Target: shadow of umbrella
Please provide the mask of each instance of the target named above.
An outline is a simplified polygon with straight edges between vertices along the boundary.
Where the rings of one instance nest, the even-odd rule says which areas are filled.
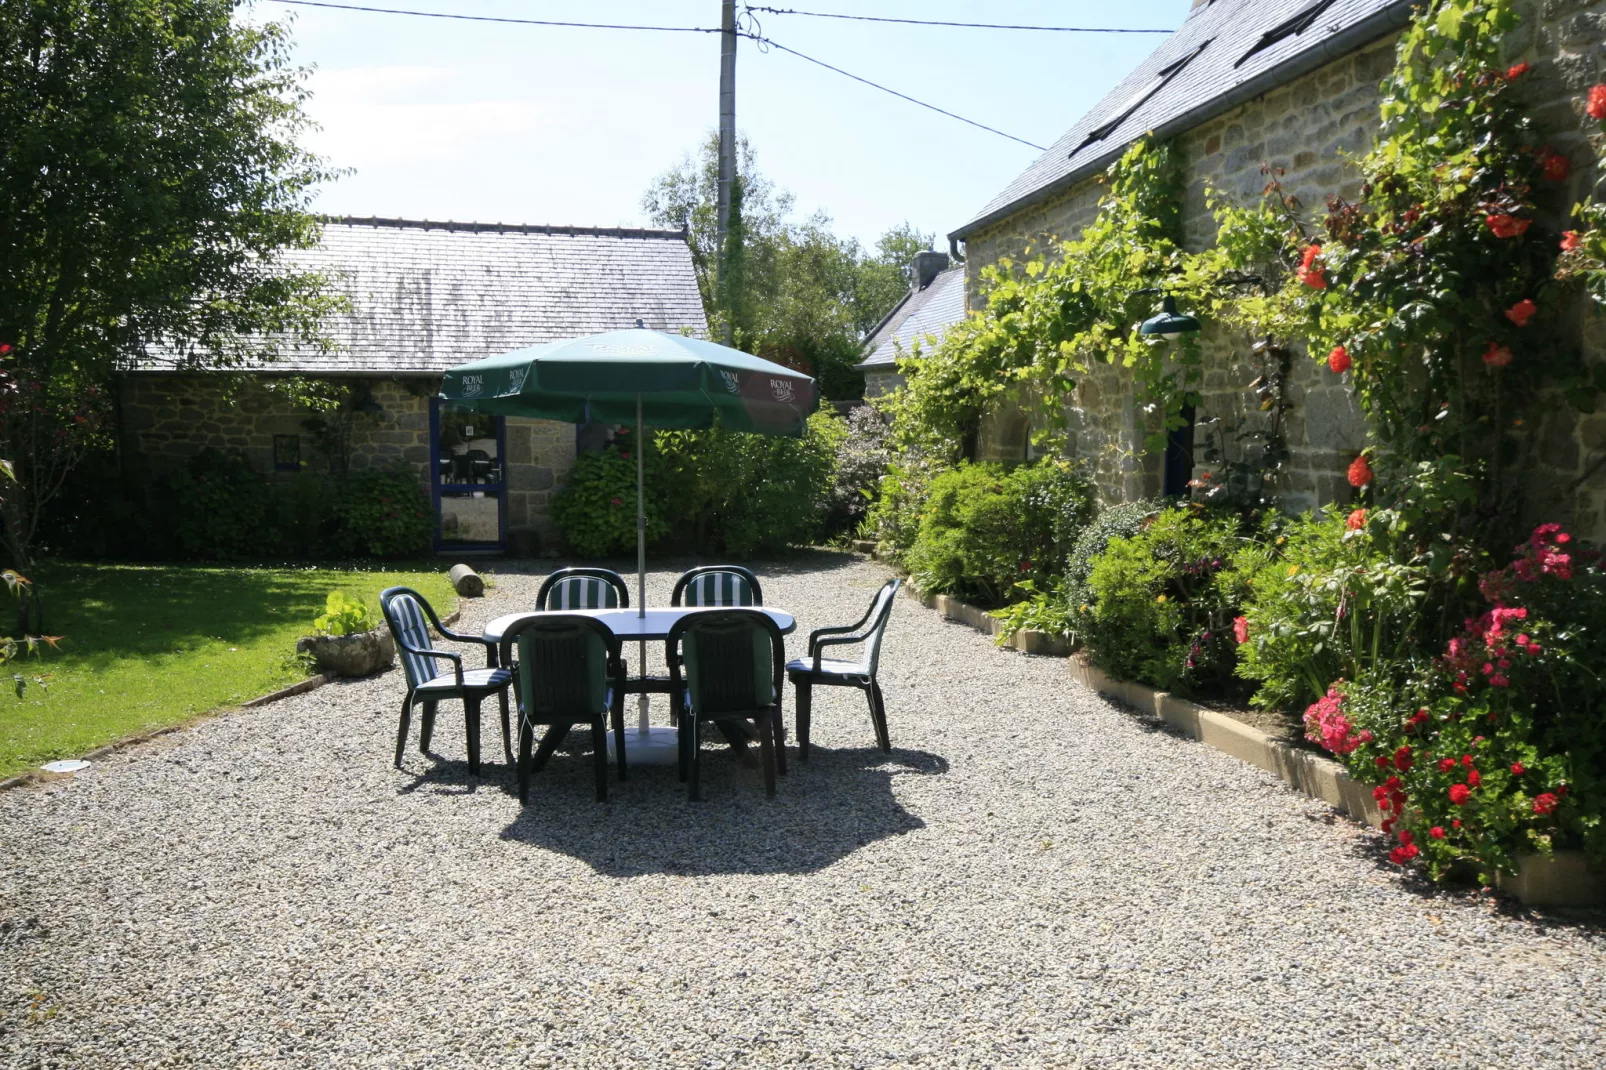
[[[831,750],[815,746],[806,765],[793,758],[775,799],[766,799],[757,772],[710,754],[703,773],[705,802],[689,803],[673,768],[633,768],[626,784],[612,784],[609,805],[597,806],[589,797],[588,759],[553,763],[533,782],[529,802],[501,838],[569,855],[607,876],[751,874],[805,874],[825,868],[870,843],[925,827],[925,823],[899,805],[893,789],[899,777],[940,775],[949,771],[946,759],[925,752],[895,749],[888,755],[874,748]]]

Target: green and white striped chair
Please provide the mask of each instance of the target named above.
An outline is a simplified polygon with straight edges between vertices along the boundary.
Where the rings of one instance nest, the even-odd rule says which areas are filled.
[[[540,588],[537,597],[537,609],[567,611],[590,609],[628,608],[630,604],[627,583],[620,574],[607,569],[584,567],[572,567],[558,570],[549,575]]]
[[[452,632],[444,627],[430,604],[417,591],[404,587],[391,587],[380,594],[383,615],[397,645],[407,682],[407,691],[402,706],[396,744],[395,765],[401,767],[412,706],[422,704],[419,751],[427,751],[433,731],[437,705],[441,700],[460,699],[464,704],[469,770],[477,776],[480,763],[480,707],[484,698],[495,692],[500,701],[504,750],[509,764],[513,763],[507,690],[514,680],[511,671],[495,667],[496,646],[479,636]],[[429,624],[440,636],[453,641],[487,646],[487,668],[464,670],[460,654],[434,649],[429,635]],[[452,673],[442,673],[439,661],[450,661]]]
[[[695,568],[683,573],[677,580],[672,592],[671,602],[672,606],[707,607],[743,607],[764,605],[759,579],[748,569],[733,565],[713,565]]]

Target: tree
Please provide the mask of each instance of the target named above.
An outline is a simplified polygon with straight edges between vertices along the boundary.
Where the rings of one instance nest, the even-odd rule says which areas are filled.
[[[735,341],[739,348],[816,376],[826,397],[848,400],[862,395],[863,377],[851,367],[861,359],[864,338],[907,289],[907,264],[931,239],[904,223],[881,237],[874,255],[867,255],[856,240],[834,235],[829,216],[818,212],[799,223],[790,219],[794,198],[757,172],[751,144],[740,138],[730,246],[724,287],[719,286],[716,239],[717,137],[708,138],[694,161],[690,155],[658,178],[643,197],[643,207],[655,225],[686,228],[708,319],[716,326],[731,318]]]
[[[17,564],[27,564],[41,510],[88,447],[106,438],[114,376],[136,354],[158,355],[176,367],[228,367],[270,358],[286,343],[318,342],[321,315],[335,304],[321,276],[289,267],[284,253],[316,243],[319,226],[306,209],[310,189],[332,173],[295,143],[306,124],[304,70],[290,66],[285,27],[236,22],[236,0],[22,0],[0,6],[0,302],[0,365],[6,389],[0,400],[0,439],[17,475],[0,500],[6,547]]]

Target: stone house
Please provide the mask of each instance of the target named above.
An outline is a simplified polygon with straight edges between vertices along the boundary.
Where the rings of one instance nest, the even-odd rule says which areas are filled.
[[[403,465],[415,471],[436,509],[437,548],[534,549],[547,540],[549,498],[595,430],[542,420],[480,416],[443,409],[436,398],[442,371],[461,363],[530,345],[634,325],[638,318],[652,329],[706,334],[706,323],[686,236],[680,231],[341,218],[326,221],[319,246],[298,254],[298,265],[328,273],[349,305],[326,324],[334,349],[296,348],[276,361],[235,373],[176,370],[154,352],[139,360],[120,380],[121,448],[125,471],[134,479],[148,479],[208,448],[238,451],[259,471],[290,474],[305,468],[338,471]],[[274,387],[293,375],[334,386],[342,401],[337,412],[321,414],[299,407]]]
[[[965,267],[952,262],[947,253],[929,250],[918,253],[910,267],[911,288],[870,333],[864,345],[865,359],[854,367],[865,376],[865,397],[870,398],[902,386],[905,378],[897,371],[896,359],[912,355],[917,343],[926,347],[940,339],[948,327],[962,320],[966,314]]]
[[[1146,133],[1176,146],[1185,167],[1184,245],[1196,251],[1214,241],[1214,223],[1204,197],[1208,186],[1241,204],[1256,203],[1266,182],[1262,164],[1285,169],[1284,186],[1308,208],[1319,211],[1331,195],[1360,200],[1359,176],[1350,159],[1369,150],[1378,123],[1381,81],[1393,66],[1395,42],[1412,15],[1411,0],[1196,0],[1183,25],[1005,189],[948,236],[956,258],[963,244],[969,307],[981,308],[980,276],[986,266],[1078,235],[1095,214],[1102,173]],[[1244,423],[1262,419],[1248,385],[1258,373],[1248,361],[1250,340],[1206,323],[1201,337],[1206,363],[1203,399],[1189,428],[1173,436],[1164,454],[1144,449],[1146,415],[1136,407],[1130,373],[1099,362],[1080,380],[1067,413],[1071,454],[1089,463],[1107,502],[1183,491],[1198,454]],[[1593,179],[1580,99],[1601,76],[1606,3],[1581,0],[1517,0],[1521,21],[1510,60],[1533,64],[1521,90],[1553,146],[1570,157],[1574,170],[1565,203],[1574,203]],[[1293,510],[1349,499],[1344,469],[1364,444],[1364,422],[1345,383],[1299,354],[1285,394],[1294,405],[1285,425],[1291,458],[1280,494]],[[1606,415],[1581,417],[1557,407],[1541,435],[1540,495],[1554,518],[1599,537],[1606,532]],[[984,417],[977,453],[992,460],[1028,456],[1030,429],[1020,413],[1001,406]],[[1606,356],[1606,332],[1595,317],[1579,316],[1579,341],[1591,362]]]

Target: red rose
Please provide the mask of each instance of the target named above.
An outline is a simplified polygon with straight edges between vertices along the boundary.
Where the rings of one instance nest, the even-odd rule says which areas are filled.
[[[1471,790],[1468,785],[1459,783],[1451,785],[1449,789],[1449,796],[1450,800],[1454,805],[1461,806],[1465,805],[1470,798]]]
[[[1519,328],[1525,327],[1530,320],[1538,311],[1537,306],[1533,300],[1525,298],[1506,310],[1504,314],[1507,319]]]
[[[1462,827],[1462,822],[1458,819],[1452,819],[1452,828],[1458,829]]]
[[[1241,615],[1234,618],[1233,625],[1234,637],[1239,644],[1246,643],[1249,639],[1249,625],[1246,617]]]
[[[1329,369],[1336,374],[1341,374],[1349,370],[1353,364],[1346,349],[1342,344],[1333,348],[1329,354],[1328,363]]]
[[[1482,358],[1486,365],[1492,367],[1504,367],[1510,364],[1513,359],[1512,351],[1507,347],[1491,342],[1487,350],[1483,353]]]
[[[1577,231],[1570,230],[1564,232],[1560,244],[1561,251],[1574,251],[1581,247],[1582,242]]]
[[[1385,769],[1390,767],[1390,761],[1388,757],[1379,755],[1374,760],[1377,767]]]
[[[1360,488],[1369,484],[1373,478],[1373,474],[1366,457],[1363,453],[1355,459],[1350,465],[1347,473],[1348,481],[1352,487]]]
[[[1346,527],[1350,530],[1359,530],[1365,527],[1367,520],[1367,510],[1364,508],[1358,508],[1350,513],[1346,520]]]
[[[1464,754],[1461,760],[1461,764],[1466,767],[1470,768],[1474,765],[1475,759],[1469,754]]]
[[[1502,239],[1521,236],[1529,227],[1532,221],[1507,214],[1491,214],[1486,217],[1486,224],[1495,236]]]
[[[1559,803],[1559,797],[1553,793],[1545,792],[1535,797],[1533,801],[1533,813],[1543,816],[1548,815],[1554,811]]]
[[[618,497],[613,497],[611,500],[611,505],[618,506],[623,504],[622,499]]]
[[[1513,762],[1510,768],[1513,775],[1520,776],[1526,772],[1525,766],[1520,762]]]
[[[12,347],[8,344],[0,343],[0,355],[4,355],[10,352]]]
[[[1452,758],[1446,758],[1439,761],[1438,768],[1441,773],[1446,773],[1454,769],[1457,764],[1456,760]]]
[[[1327,288],[1328,283],[1322,271],[1314,269],[1300,273],[1299,278],[1307,286],[1319,290]]]
[[[623,459],[629,459],[631,455],[628,451],[620,451],[619,456]]]
[[[1020,572],[1026,572],[1030,570],[1032,566],[1031,560],[1023,560],[1019,562],[1018,568]]]
[[[1548,181],[1559,183],[1566,181],[1570,173],[1570,161],[1568,157],[1547,147],[1539,156],[1539,162],[1544,176]]]
[[[1508,69],[1505,76],[1507,80],[1513,80],[1520,77],[1528,72],[1530,68],[1530,64],[1526,62],[1521,62]]]
[[[1481,786],[1481,775],[1476,769],[1468,770],[1467,777],[1467,783],[1469,787],[1476,788]]]
[[[1394,755],[1394,764],[1397,769],[1401,771],[1408,771],[1413,765],[1412,750],[1410,746],[1406,745],[1398,748]]]
[[[1586,111],[1591,117],[1597,120],[1606,120],[1606,84],[1599,84],[1590,89]]]
[[[1441,840],[1446,838],[1446,833],[1442,826],[1434,826],[1429,829],[1430,837]]]

